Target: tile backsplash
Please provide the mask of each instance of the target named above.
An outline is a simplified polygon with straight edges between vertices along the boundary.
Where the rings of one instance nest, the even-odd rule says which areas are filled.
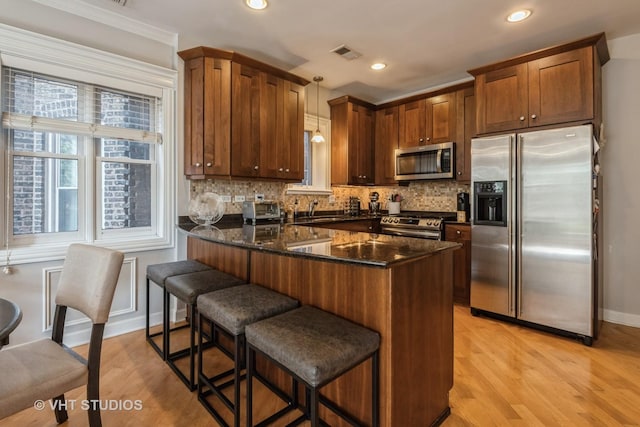
[[[408,186],[383,186],[369,187],[347,186],[332,186],[335,201],[330,204],[329,195],[286,194],[288,184],[276,182],[220,180],[191,181],[191,199],[197,194],[205,192],[214,192],[220,195],[229,195],[233,201],[234,196],[245,196],[245,200],[254,200],[256,194],[264,194],[265,200],[274,200],[283,201],[286,211],[291,210],[296,199],[298,200],[300,212],[306,212],[311,201],[318,200],[317,212],[342,210],[344,203],[351,197],[359,197],[362,209],[367,209],[369,200],[369,194],[374,191],[378,191],[382,210],[387,210],[387,202],[390,194],[398,194],[402,197],[401,210],[442,211],[456,211],[456,195],[460,192],[469,192],[470,186],[466,184],[460,184],[455,181],[427,181],[413,182]],[[242,202],[231,202],[226,204],[226,213],[241,213]]]

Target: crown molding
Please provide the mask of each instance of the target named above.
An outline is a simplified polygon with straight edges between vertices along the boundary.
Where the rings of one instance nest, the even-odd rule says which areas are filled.
[[[178,43],[178,34],[148,24],[137,20],[132,19],[121,14],[86,3],[80,0],[31,0],[34,2],[94,21],[102,24],[138,35],[161,43],[177,49]]]

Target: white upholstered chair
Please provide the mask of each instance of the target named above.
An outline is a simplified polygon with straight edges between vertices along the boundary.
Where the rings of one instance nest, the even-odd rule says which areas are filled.
[[[35,400],[64,402],[64,393],[87,384],[87,401],[99,400],[100,357],[104,327],[107,321],[123,260],[123,254],[113,250],[82,244],[72,244],[67,251],[55,299],[56,309],[51,339],[44,339],[0,351],[0,419],[34,406]],[[86,315],[93,322],[87,361],[62,344],[65,319],[67,307],[75,309]],[[88,415],[90,427],[101,427],[99,405],[89,405]],[[55,404],[56,422],[61,423],[67,420],[68,415],[63,405]]]

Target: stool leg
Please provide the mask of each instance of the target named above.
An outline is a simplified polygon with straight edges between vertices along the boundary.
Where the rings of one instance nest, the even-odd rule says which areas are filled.
[[[372,419],[372,427],[379,427],[379,354],[377,350],[372,357]]]
[[[191,314],[190,323],[190,346],[189,350],[190,366],[189,387],[191,391],[195,390],[194,372],[195,368],[195,355],[194,351],[195,345],[195,336],[196,322],[195,318],[197,309],[195,304],[189,305]],[[200,346],[198,349],[199,353],[201,353]]]
[[[253,377],[255,366],[255,354],[250,345],[247,344],[246,349],[246,369],[247,377],[246,394],[247,392],[246,401],[246,423],[247,427],[253,427],[252,416],[252,388]]]
[[[240,384],[243,358],[242,355],[244,344],[244,334],[240,334],[235,337],[234,371],[234,427],[240,427],[240,408],[241,404],[240,393]]]
[[[202,315],[198,312],[198,363],[197,387],[199,396],[203,393],[204,384],[201,380],[201,377],[204,376],[202,347],[203,343],[203,324]]]
[[[164,305],[163,314],[163,338],[164,356],[164,360],[167,360],[167,356],[171,353],[170,346],[170,325],[169,318],[170,302],[169,295],[165,288],[163,288],[163,307]]]
[[[310,421],[312,427],[319,427],[319,412],[318,414],[319,406],[319,391],[316,387],[312,387],[310,391]]]

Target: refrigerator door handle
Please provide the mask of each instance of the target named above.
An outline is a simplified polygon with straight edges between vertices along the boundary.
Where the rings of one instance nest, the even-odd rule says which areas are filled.
[[[517,312],[516,317],[520,318],[522,314],[522,244],[521,246],[523,229],[522,212],[523,189],[522,176],[522,157],[523,135],[518,135],[517,139],[516,154],[515,158],[516,162],[516,176],[515,178],[517,189],[516,188],[517,195],[515,203],[516,216],[517,220],[516,226],[515,247],[516,264],[515,281],[515,287],[517,294]]]

